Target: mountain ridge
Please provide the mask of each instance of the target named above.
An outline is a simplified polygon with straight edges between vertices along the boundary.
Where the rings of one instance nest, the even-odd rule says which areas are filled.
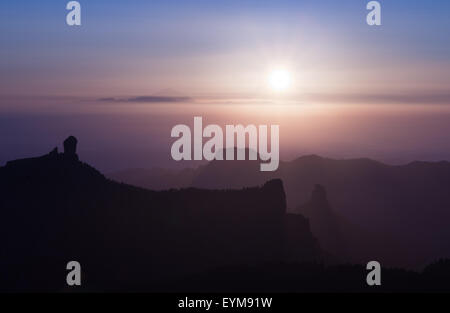
[[[220,161],[212,162],[189,171],[189,177],[175,171],[171,177],[165,177],[165,187],[175,183],[182,187],[191,186],[216,189],[225,188],[240,188],[247,185],[257,185],[271,179],[281,179],[284,183],[287,200],[288,212],[296,213],[298,208],[309,201],[311,191],[317,183],[325,187],[331,204],[340,217],[369,235],[376,246],[382,247],[385,240],[396,244],[386,251],[396,256],[390,264],[396,266],[404,266],[410,268],[421,268],[438,257],[450,257],[450,248],[444,245],[442,238],[450,238],[450,231],[445,223],[450,217],[450,162],[445,161],[433,162],[424,162],[416,161],[401,165],[391,165],[365,158],[336,160],[315,155],[306,155],[288,162],[282,161],[277,172],[271,173],[260,173],[256,161]],[[154,180],[150,169],[146,177],[141,177],[140,185],[144,186],[149,182],[157,189],[159,180]],[[107,176],[120,181],[129,181],[129,177]],[[398,247],[407,247],[414,241],[414,247],[399,250]]]
[[[97,290],[159,290],[162,284],[167,288],[176,288],[171,282],[226,266],[252,266],[289,261],[317,261],[322,254],[319,244],[310,231],[309,226],[301,217],[286,215],[286,200],[282,180],[270,180],[259,186],[228,190],[206,190],[194,188],[154,191],[112,181],[95,169],[79,160],[72,145],[59,154],[56,150],[41,157],[12,161],[0,169],[0,246],[0,275],[3,279],[2,288],[20,291],[53,291],[65,287],[65,270],[67,262],[74,260],[81,263],[86,280],[86,288]]]

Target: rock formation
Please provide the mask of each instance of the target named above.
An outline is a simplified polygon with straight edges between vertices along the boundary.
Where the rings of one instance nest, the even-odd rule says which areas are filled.
[[[78,142],[76,138],[73,136],[69,136],[64,142],[64,153],[65,157],[78,159],[78,157],[76,153],[77,143]]]

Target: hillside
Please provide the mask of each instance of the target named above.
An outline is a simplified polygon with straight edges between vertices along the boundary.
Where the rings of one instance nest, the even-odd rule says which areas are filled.
[[[262,186],[235,190],[204,190],[192,188],[157,192],[114,182],[105,178],[100,172],[78,160],[74,147],[67,146],[64,153],[58,153],[56,149],[47,155],[36,158],[13,161],[0,169],[1,210],[0,223],[1,264],[2,288],[9,290],[59,290],[65,287],[65,265],[73,259],[81,263],[86,283],[84,288],[96,290],[158,290],[162,285],[166,286],[172,281],[225,266],[255,266],[287,260],[299,262],[316,260],[321,257],[320,247],[311,233],[306,218],[286,214],[286,205],[283,185],[280,180],[272,180]]]
[[[301,157],[289,162],[280,162],[279,170],[273,173],[263,173],[258,170],[259,161],[213,161],[190,172],[188,177],[181,172],[174,172],[171,177],[165,175],[164,184],[165,188],[170,185],[179,186],[181,181],[184,187],[192,186],[200,188],[240,188],[247,185],[259,185],[270,179],[281,179],[284,184],[289,212],[300,212],[298,208],[309,201],[311,192],[317,183],[326,188],[329,201],[337,214],[344,224],[353,225],[353,237],[364,233],[371,237],[376,246],[384,246],[385,253],[379,258],[389,260],[389,265],[413,268],[421,268],[439,257],[450,257],[450,229],[447,222],[450,217],[450,162],[414,162],[404,165],[394,166],[367,159],[336,160],[313,155]],[[152,170],[148,170],[140,179],[139,186],[158,186],[159,179]],[[111,174],[117,181],[132,182],[132,176]],[[388,258],[386,253],[391,254]]]

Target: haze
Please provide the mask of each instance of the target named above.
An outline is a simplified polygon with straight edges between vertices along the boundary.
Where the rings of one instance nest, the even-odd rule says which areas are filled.
[[[245,1],[128,1],[119,3],[108,1],[82,1],[83,26],[73,28],[65,25],[65,2],[47,1],[0,3],[0,43],[0,165],[11,159],[46,153],[71,133],[80,139],[80,157],[104,171],[132,167],[171,167],[190,166],[170,161],[170,129],[177,124],[192,124],[194,115],[201,115],[208,124],[280,124],[281,158],[285,160],[312,153],[335,158],[368,157],[391,163],[401,163],[417,160],[450,160],[449,130],[450,126],[450,42],[447,37],[450,30],[449,1],[383,1],[382,27],[369,27],[365,22],[365,1]],[[289,88],[268,88],[267,80],[281,68],[289,74]]]

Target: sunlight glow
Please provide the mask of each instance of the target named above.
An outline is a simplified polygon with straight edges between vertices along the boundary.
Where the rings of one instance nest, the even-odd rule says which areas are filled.
[[[279,92],[283,92],[288,90],[291,85],[291,77],[290,73],[286,70],[282,69],[278,69],[273,71],[269,74],[268,82],[270,87],[273,91]]]

